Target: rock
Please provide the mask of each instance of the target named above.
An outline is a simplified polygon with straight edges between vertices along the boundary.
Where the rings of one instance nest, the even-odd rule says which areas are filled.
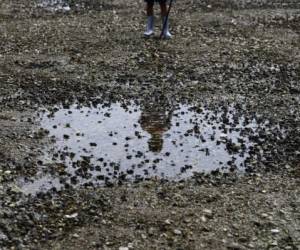
[[[274,241],[270,243],[270,246],[274,247],[278,246],[278,242],[276,241]]]
[[[9,170],[5,170],[7,171],[4,171],[4,175],[11,175],[12,173],[13,172]]]
[[[182,235],[182,232],[180,230],[176,229],[173,231],[175,235]]]
[[[131,243],[128,243],[128,247],[129,249],[133,249],[134,246],[133,243],[129,242]]]
[[[171,222],[169,219],[165,220],[164,224],[165,223],[167,225],[171,225]]]
[[[271,229],[271,233],[273,234],[277,234],[281,231],[278,229]]]
[[[228,245],[227,248],[227,249],[232,250],[244,250],[245,248],[241,245],[237,243],[232,243]]]
[[[267,218],[268,216],[268,214],[264,213],[263,213],[260,215],[264,218]]]
[[[148,234],[150,235],[154,235],[155,229],[152,227],[151,226],[148,230]]]
[[[212,210],[208,209],[204,209],[203,212],[204,213],[206,217],[211,218],[213,217],[213,213]]]
[[[78,215],[78,213],[72,213],[74,214],[66,215],[65,214],[65,218],[70,219],[76,218]]]
[[[8,239],[8,238],[0,229],[0,242],[7,241]]]
[[[201,216],[201,218],[200,218],[202,222],[206,223],[207,221],[207,220],[206,216]]]
[[[79,238],[80,236],[76,233],[75,233],[71,236],[74,238]]]

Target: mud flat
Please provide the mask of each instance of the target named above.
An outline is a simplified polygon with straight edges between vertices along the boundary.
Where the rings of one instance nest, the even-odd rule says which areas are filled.
[[[0,249],[288,249],[300,249],[300,227],[300,128],[300,7],[298,1],[288,0],[275,1],[261,0],[177,1],[171,17],[172,40],[143,39],[144,22],[143,1],[87,1],[83,0],[49,1],[4,1],[0,5],[0,207]],[[155,31],[159,35],[159,20]]]

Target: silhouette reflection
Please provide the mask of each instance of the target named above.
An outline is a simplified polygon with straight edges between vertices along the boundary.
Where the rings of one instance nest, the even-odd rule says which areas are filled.
[[[143,130],[149,133],[151,137],[148,142],[148,146],[150,151],[158,153],[163,149],[163,134],[171,128],[171,123],[172,113],[173,113],[168,104],[166,99],[164,96],[160,96],[160,97],[146,103],[140,108],[142,109],[141,116],[139,122]]]

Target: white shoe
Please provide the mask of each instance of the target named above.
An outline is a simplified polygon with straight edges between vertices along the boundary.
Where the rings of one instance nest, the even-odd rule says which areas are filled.
[[[161,36],[165,39],[171,39],[172,38],[172,34],[167,30],[163,32],[163,36]]]
[[[144,32],[144,36],[147,37],[149,37],[154,34],[154,31],[152,30],[148,30]]]

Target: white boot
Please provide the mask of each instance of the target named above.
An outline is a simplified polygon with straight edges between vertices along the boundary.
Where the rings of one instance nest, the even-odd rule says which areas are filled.
[[[163,17],[162,19],[164,31],[163,29],[163,36],[161,36],[165,39],[170,39],[172,36],[170,32],[169,31],[169,20],[166,21],[166,23],[165,23],[166,17]],[[165,28],[164,26],[165,25]]]
[[[147,19],[147,25],[145,33],[144,31],[144,36],[148,37],[154,34],[154,16],[148,16]]]

